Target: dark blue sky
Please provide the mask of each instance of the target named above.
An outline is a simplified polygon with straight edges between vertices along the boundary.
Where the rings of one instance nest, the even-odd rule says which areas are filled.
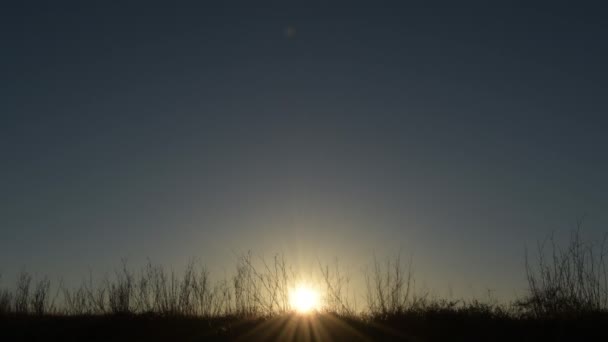
[[[555,229],[565,231],[586,214],[585,232],[593,239],[606,230],[608,198],[608,66],[608,10],[598,2],[592,5],[575,2],[534,5],[529,2],[432,3],[378,2],[228,2],[216,6],[206,2],[112,2],[54,2],[0,4],[0,272],[13,273],[22,267],[52,274],[82,274],[82,270],[111,268],[123,255],[137,261],[149,256],[166,264],[180,264],[190,256],[201,256],[207,264],[230,267],[234,251],[286,252],[304,264],[333,254],[362,265],[373,253],[413,252],[419,274],[434,288],[497,289],[508,295],[523,283],[523,248]]]

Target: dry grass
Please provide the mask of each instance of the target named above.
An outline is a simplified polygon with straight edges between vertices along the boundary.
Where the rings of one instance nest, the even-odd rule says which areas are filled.
[[[249,252],[237,257],[234,275],[214,281],[206,268],[193,261],[189,262],[181,272],[166,269],[149,261],[141,268],[132,270],[124,259],[116,272],[96,280],[92,273],[77,287],[68,287],[60,282],[54,288],[49,277],[35,278],[25,271],[18,275],[14,289],[0,287],[0,315],[59,316],[152,314],[164,317],[199,317],[203,318],[224,317],[256,318],[280,315],[290,312],[289,293],[298,281],[296,273],[287,263],[283,255],[278,254],[267,260]],[[608,311],[608,278],[605,259],[607,251],[605,240],[598,244],[583,243],[579,227],[572,235],[568,245],[560,248],[552,237],[539,245],[537,263],[533,266],[526,252],[526,274],[529,286],[528,294],[509,303],[488,303],[475,300],[470,301],[435,299],[429,298],[428,292],[416,293],[411,257],[405,262],[400,255],[380,261],[376,257],[362,275],[366,287],[363,295],[359,297],[351,288],[351,276],[337,260],[331,265],[319,262],[318,272],[324,297],[321,311],[344,317],[355,317],[373,320],[386,320],[392,317],[458,314],[482,317],[518,319],[524,317],[540,319],[567,316],[572,317]],[[356,306],[358,297],[365,304],[361,307]]]

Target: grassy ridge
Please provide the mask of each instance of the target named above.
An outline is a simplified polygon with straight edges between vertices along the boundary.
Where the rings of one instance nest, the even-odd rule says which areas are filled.
[[[212,281],[209,272],[192,262],[179,274],[150,263],[133,272],[125,263],[112,275],[95,282],[91,276],[78,287],[69,288],[60,284],[53,290],[51,282],[47,277],[36,279],[26,272],[19,274],[14,290],[0,289],[0,339],[12,341],[86,340],[91,341],[138,340],[155,341],[178,340],[196,341],[211,340],[298,340],[410,340],[414,341],[473,340],[507,341],[516,340],[595,340],[599,337],[608,337],[604,326],[608,321],[608,277],[605,259],[607,250],[604,242],[598,244],[582,242],[578,229],[572,235],[569,244],[560,248],[551,237],[539,245],[536,262],[531,262],[526,254],[526,273],[529,287],[528,294],[509,303],[487,303],[474,300],[467,301],[430,298],[427,293],[417,293],[414,288],[410,262],[403,262],[400,257],[379,261],[374,259],[372,265],[363,275],[365,283],[364,308],[355,308],[354,294],[349,291],[350,279],[336,262],[333,266],[318,264],[324,303],[315,315],[305,316],[292,313],[289,300],[290,290],[298,283],[298,277],[280,254],[268,261],[254,258],[250,252],[238,258],[234,275],[217,281]]]

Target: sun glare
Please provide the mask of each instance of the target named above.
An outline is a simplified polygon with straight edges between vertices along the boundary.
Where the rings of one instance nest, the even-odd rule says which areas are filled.
[[[311,288],[310,287],[301,285],[296,288],[292,290],[290,297],[290,301],[292,309],[301,314],[307,314],[317,310],[319,306],[319,297],[318,292]]]

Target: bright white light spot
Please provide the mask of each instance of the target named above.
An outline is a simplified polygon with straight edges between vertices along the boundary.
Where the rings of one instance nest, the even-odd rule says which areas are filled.
[[[292,309],[302,314],[306,314],[311,312],[317,310],[319,306],[319,297],[318,292],[311,288],[306,286],[301,285],[294,289],[293,289],[290,295],[290,301]]]

